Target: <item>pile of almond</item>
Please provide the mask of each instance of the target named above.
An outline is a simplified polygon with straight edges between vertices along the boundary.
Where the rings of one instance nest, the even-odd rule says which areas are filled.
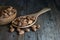
[[[31,30],[35,31],[40,28],[40,25],[35,25],[35,24],[30,27],[22,28],[20,27],[23,27],[27,26],[31,24],[35,21],[36,18],[33,16],[22,16],[20,17],[19,17],[15,19],[12,21],[12,25],[10,27],[10,32],[14,32],[14,30],[17,30],[18,34],[24,34],[25,32],[29,32]],[[15,26],[14,27],[14,25],[15,25]]]
[[[19,35],[22,35],[26,32],[28,32],[32,30],[33,31],[35,31],[40,28],[40,25],[32,25],[31,27],[25,28],[14,27],[12,24],[10,27],[10,32],[14,32],[16,29]]]
[[[19,27],[23,27],[31,24],[35,21],[35,17],[33,16],[22,16],[20,17],[19,17],[12,21],[12,24],[18,26]]]
[[[16,9],[11,6],[7,6],[9,7],[4,7],[0,9],[0,14],[1,12],[0,17],[1,18],[6,18],[16,13],[17,12]]]

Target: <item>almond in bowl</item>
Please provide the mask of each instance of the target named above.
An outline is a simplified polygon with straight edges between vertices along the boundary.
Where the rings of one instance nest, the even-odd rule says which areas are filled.
[[[4,25],[9,23],[15,18],[17,13],[16,9],[11,6],[0,6],[0,25]]]

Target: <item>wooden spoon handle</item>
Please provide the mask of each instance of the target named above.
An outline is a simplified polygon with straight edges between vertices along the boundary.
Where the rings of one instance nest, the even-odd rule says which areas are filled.
[[[36,13],[35,14],[34,16],[38,17],[40,15],[46,12],[52,10],[49,8],[45,8],[40,11]]]

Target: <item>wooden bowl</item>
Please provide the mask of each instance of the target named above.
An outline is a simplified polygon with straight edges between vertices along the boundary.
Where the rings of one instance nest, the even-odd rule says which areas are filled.
[[[0,18],[0,25],[4,25],[9,23],[15,18],[17,13],[14,13],[14,14],[6,18]],[[3,7],[8,7],[6,6],[1,6],[0,8]]]

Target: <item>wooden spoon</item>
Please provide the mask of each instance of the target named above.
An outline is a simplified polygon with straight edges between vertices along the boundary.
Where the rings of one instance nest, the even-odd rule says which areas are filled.
[[[34,16],[36,18],[34,22],[31,24],[23,27],[18,27],[20,28],[24,28],[29,27],[36,23],[38,16],[46,12],[52,10],[49,8],[45,8],[40,11],[34,14],[28,15],[25,16]],[[13,26],[17,27],[19,26],[14,25]],[[22,17],[24,16],[19,16]]]

